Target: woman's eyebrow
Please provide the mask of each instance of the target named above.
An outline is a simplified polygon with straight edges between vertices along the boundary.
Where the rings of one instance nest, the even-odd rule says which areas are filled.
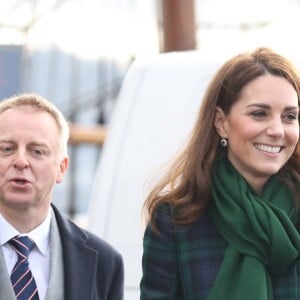
[[[247,108],[250,107],[257,107],[266,109],[270,109],[272,107],[268,104],[262,103],[251,103],[253,104],[249,104],[247,107]],[[284,111],[298,110],[299,108],[299,106],[288,106],[284,108]]]

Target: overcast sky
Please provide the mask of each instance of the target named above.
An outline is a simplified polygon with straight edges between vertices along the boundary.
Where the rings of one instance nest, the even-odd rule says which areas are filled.
[[[27,42],[32,47],[46,47],[55,45],[67,51],[91,58],[106,54],[128,57],[129,52],[137,56],[155,53],[159,50],[156,17],[156,5],[159,0],[38,0],[0,0],[0,41],[10,43],[20,43]],[[195,0],[197,27],[197,33],[198,49],[212,51],[239,51],[261,45],[269,46],[284,51],[295,53],[300,53],[300,44],[298,40],[300,24],[300,15],[299,0],[253,0],[249,1],[241,0]],[[34,21],[27,35],[24,30],[11,30],[14,26],[20,28],[30,24],[30,20]]]

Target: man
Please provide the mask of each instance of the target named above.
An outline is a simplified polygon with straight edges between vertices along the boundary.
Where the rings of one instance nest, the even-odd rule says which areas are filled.
[[[0,241],[1,245],[0,258],[0,300],[18,299],[89,300],[119,300],[123,299],[123,263],[121,255],[108,244],[94,235],[78,227],[60,213],[51,202],[54,185],[61,183],[68,167],[67,144],[69,133],[68,124],[62,115],[54,105],[37,95],[33,94],[26,94],[3,100],[0,104]],[[22,299],[26,292],[29,296]]]

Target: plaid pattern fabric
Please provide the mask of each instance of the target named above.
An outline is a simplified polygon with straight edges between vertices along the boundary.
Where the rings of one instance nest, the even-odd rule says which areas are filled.
[[[144,249],[142,262],[143,268],[143,275],[140,286],[141,290],[140,300],[206,300],[214,282],[221,264],[223,260],[228,244],[216,230],[213,225],[207,212],[206,212],[194,223],[186,227],[176,228],[171,224],[168,209],[162,206],[157,213],[157,222],[160,235],[154,232],[148,226],[144,235]],[[300,300],[300,262],[284,274],[271,274],[271,278],[273,289],[273,300]],[[236,300],[226,298],[226,291],[224,291],[224,298],[219,300]]]

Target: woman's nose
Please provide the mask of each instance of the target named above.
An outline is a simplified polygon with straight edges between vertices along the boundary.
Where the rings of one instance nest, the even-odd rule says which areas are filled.
[[[267,133],[270,135],[277,136],[279,137],[284,136],[284,126],[281,118],[275,118],[271,120],[269,125],[267,129]]]

